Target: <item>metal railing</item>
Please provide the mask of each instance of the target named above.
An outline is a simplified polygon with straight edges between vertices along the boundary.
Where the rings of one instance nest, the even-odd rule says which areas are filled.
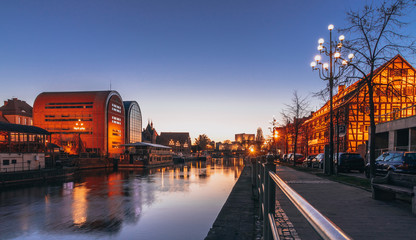
[[[257,159],[253,162],[253,167],[252,176],[253,184],[256,188],[255,194],[258,198],[261,205],[259,212],[260,220],[263,220],[263,239],[268,240],[279,240],[278,230],[276,225],[275,212],[275,186],[277,185],[307,220],[319,235],[324,239],[352,239],[331,221],[323,215],[301,196],[289,186],[275,173],[276,167],[272,159],[267,159],[267,162],[262,162]]]

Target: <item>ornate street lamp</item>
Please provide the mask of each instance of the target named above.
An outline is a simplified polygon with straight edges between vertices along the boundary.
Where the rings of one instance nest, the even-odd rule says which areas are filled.
[[[85,130],[84,124],[81,121],[81,119],[78,119],[78,122],[76,122],[74,127],[73,128],[74,130],[78,132],[78,138],[79,144],[78,149],[78,153],[80,156],[81,150],[82,141],[80,135],[81,137],[81,132]]]
[[[334,25],[330,24],[328,28],[330,35],[330,39],[328,44],[324,44],[325,40],[321,37],[318,41],[318,46],[319,54],[314,57],[315,61],[311,62],[310,66],[312,67],[312,70],[317,70],[319,73],[319,77],[323,80],[329,80],[330,107],[330,123],[329,130],[330,134],[329,139],[329,158],[327,163],[329,163],[329,169],[327,168],[325,169],[325,173],[332,175],[334,168],[333,164],[334,142],[333,109],[333,90],[334,80],[335,80],[342,76],[342,75],[349,64],[354,57],[352,53],[349,54],[347,59],[342,58],[341,55],[343,44],[345,38],[343,34],[339,36],[339,41],[333,41],[332,36],[332,30],[334,29]],[[321,62],[323,57],[329,58],[329,63],[325,62],[326,63]]]

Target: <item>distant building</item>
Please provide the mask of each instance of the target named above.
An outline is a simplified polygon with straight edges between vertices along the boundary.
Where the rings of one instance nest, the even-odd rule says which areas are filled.
[[[216,152],[217,151],[237,151],[242,149],[240,143],[234,142],[217,142],[215,145]]]
[[[4,105],[0,108],[0,122],[4,122],[9,123],[25,125],[33,125],[32,118],[32,107],[24,101],[20,100],[16,98],[15,98],[10,99],[6,100],[8,101],[4,101]]]
[[[52,133],[52,143],[62,147],[67,153],[76,154],[82,152],[92,152],[117,158],[124,149],[119,146],[125,142],[124,134],[125,122],[125,117],[123,101],[119,93],[115,91],[86,91],[84,92],[45,92],[38,95],[35,101],[33,109],[33,117],[34,125],[43,128]]]
[[[160,136],[157,139],[157,143],[163,145],[171,147],[173,152],[178,153],[190,153],[191,149],[191,141],[190,136],[188,132],[161,132]]]
[[[125,135],[126,139],[125,142],[126,144],[131,143],[141,142],[142,140],[142,116],[140,108],[137,102],[135,101],[124,101],[123,104],[124,104],[125,114]]]
[[[255,134],[251,134],[241,133],[239,134],[235,134],[235,141],[240,143],[247,142],[251,142],[255,141]]]
[[[152,143],[156,144],[156,142],[158,134],[156,130],[155,130],[153,126],[153,122],[149,122],[146,128],[144,130],[143,128],[142,137],[142,142]]]

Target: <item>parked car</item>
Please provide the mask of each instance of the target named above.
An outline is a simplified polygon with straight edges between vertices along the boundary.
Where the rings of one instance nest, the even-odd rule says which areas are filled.
[[[305,159],[305,157],[301,154],[296,153],[296,164],[302,164]],[[292,162],[294,161],[295,154],[292,153],[290,156],[289,161]]]
[[[323,166],[324,160],[324,155],[325,157],[324,153],[320,153],[317,155],[312,159],[311,164],[312,168],[321,168],[322,170]]]
[[[302,164],[303,166],[308,167],[312,167],[312,160],[317,156],[315,155],[309,155]]]
[[[287,161],[287,158],[288,154],[284,154],[282,158],[282,161],[285,162]]]
[[[405,173],[416,174],[416,152],[394,151],[390,151],[382,154],[376,158],[375,166],[376,164],[376,175],[386,175],[390,171]],[[370,178],[370,164],[368,163],[365,169],[365,173],[366,177]]]
[[[362,173],[365,169],[365,162],[363,158],[360,154],[356,153],[350,153],[346,152],[344,153],[338,153],[338,160],[335,155],[334,158],[335,170],[338,172],[347,172],[351,170],[357,170]]]
[[[288,153],[290,154],[287,154],[286,158],[286,162],[288,162],[292,159],[293,153]]]

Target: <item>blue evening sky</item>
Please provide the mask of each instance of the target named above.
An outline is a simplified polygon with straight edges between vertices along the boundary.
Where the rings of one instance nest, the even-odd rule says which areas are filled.
[[[0,4],[0,77],[2,84],[0,91],[0,101],[16,97],[32,105],[37,95],[45,91],[76,91],[107,90],[111,88],[119,92],[124,100],[136,100],[140,105],[143,116],[143,128],[147,125],[148,119],[152,120],[157,131],[188,131],[193,139],[200,134],[204,134],[216,141],[233,140],[236,133],[256,133],[257,127],[262,127],[265,134],[273,115],[278,116],[285,103],[289,103],[294,89],[303,97],[321,89],[326,85],[309,66],[316,52],[317,40],[321,37],[328,38],[327,25],[345,26],[345,10],[361,8],[366,1],[360,0],[300,0],[296,1],[268,0],[91,0],[65,1],[61,0],[2,0]],[[322,103],[317,99],[310,98],[311,104],[315,110]],[[411,35],[416,33],[412,24],[409,28]],[[405,56],[410,62],[414,62],[414,56]]]

